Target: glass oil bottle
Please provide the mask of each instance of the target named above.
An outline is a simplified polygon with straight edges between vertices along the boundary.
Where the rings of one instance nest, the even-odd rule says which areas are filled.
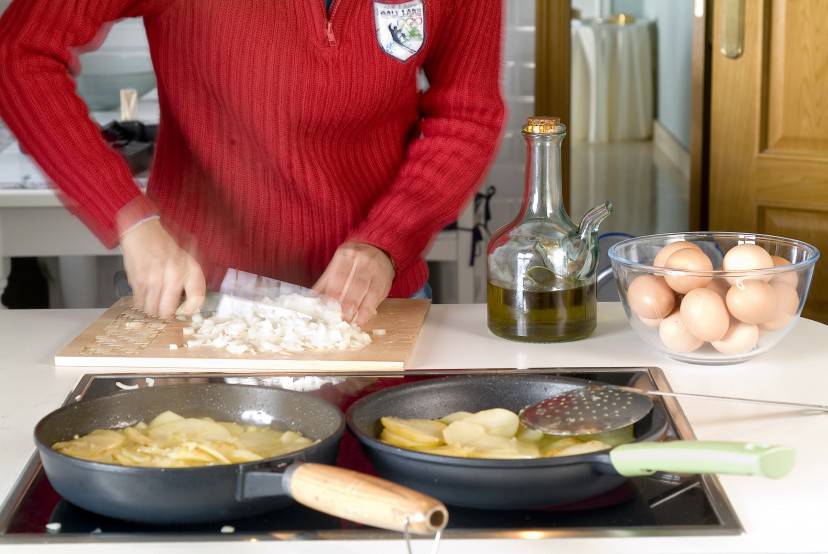
[[[522,132],[527,145],[524,197],[521,209],[515,220],[497,231],[490,240],[487,252],[487,282],[488,327],[494,334],[507,339],[531,342],[553,342],[577,340],[588,336],[595,330],[597,319],[596,270],[599,254],[597,231],[599,226],[612,210],[611,203],[600,204],[586,213],[579,227],[574,224],[564,210],[562,201],[561,145],[567,130],[558,118],[534,117],[529,119]]]

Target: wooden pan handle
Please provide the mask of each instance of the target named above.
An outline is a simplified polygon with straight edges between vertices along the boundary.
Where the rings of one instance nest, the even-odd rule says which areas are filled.
[[[376,477],[337,467],[312,463],[303,463],[292,466],[285,475],[285,488],[289,495],[298,502],[315,510],[363,524],[395,531],[403,531],[407,517],[408,521],[408,531],[414,534],[433,534],[444,528],[448,520],[448,511],[440,501],[413,490]]]

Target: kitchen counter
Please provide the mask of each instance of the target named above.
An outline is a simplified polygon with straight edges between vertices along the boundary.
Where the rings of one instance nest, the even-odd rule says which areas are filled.
[[[755,405],[684,399],[679,401],[699,439],[748,441],[787,444],[797,449],[797,465],[790,475],[778,481],[744,477],[720,477],[722,485],[746,531],[743,535],[722,537],[562,538],[551,540],[444,540],[440,553],[564,552],[643,553],[737,553],[828,552],[824,513],[828,487],[825,469],[828,456],[828,416]],[[704,393],[828,404],[828,326],[805,319],[774,351],[742,365],[712,367],[685,365],[648,350],[627,325],[620,303],[601,304],[598,330],[593,337],[583,341],[553,345],[520,344],[497,339],[486,330],[484,305],[433,305],[410,365],[417,368],[661,366],[674,391]],[[52,365],[53,354],[101,314],[101,310],[45,310],[41,311],[0,311],[0,445],[0,499],[7,495],[33,450],[31,431],[39,418],[60,405],[84,373],[112,371],[108,369],[57,368]],[[226,553],[227,542],[187,543],[4,545],[0,537],[0,552],[150,552],[157,554],[177,552]],[[404,552],[403,542],[346,541],[335,544],[325,541],[302,541],[291,544],[233,543],[233,552],[302,552],[379,553]],[[428,552],[432,543],[419,540],[414,552]]]

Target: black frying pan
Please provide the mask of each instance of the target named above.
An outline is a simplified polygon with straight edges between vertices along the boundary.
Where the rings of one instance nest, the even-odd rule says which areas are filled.
[[[649,414],[634,425],[635,443],[616,447],[612,450],[572,456],[523,460],[472,459],[437,455],[400,448],[383,443],[376,438],[381,430],[380,418],[387,415],[408,418],[438,418],[456,411],[474,412],[495,407],[516,411],[554,395],[587,385],[588,381],[561,377],[516,375],[512,376],[465,376],[435,379],[402,385],[366,396],[352,405],[347,414],[348,425],[364,446],[380,476],[431,495],[451,505],[489,509],[516,509],[546,507],[567,504],[598,496],[621,485],[627,477],[652,474],[656,471],[751,474],[779,477],[787,473],[793,462],[792,450],[779,447],[695,441],[652,442],[665,434],[668,420],[664,411],[657,403]]]
[[[345,424],[341,412],[325,400],[302,393],[272,388],[221,384],[197,384],[151,387],[71,404],[46,415],[35,427],[35,440],[47,477],[56,491],[69,501],[87,510],[111,517],[152,524],[178,524],[238,519],[284,507],[293,499],[309,507],[346,519],[394,530],[402,530],[407,516],[411,532],[432,533],[444,526],[447,519],[445,508],[433,499],[374,477],[327,465],[334,463]],[[92,462],[71,457],[52,450],[51,444],[99,429],[119,428],[150,420],[164,410],[172,410],[186,417],[204,417],[247,424],[270,424],[275,428],[296,430],[318,442],[300,451],[256,462],[191,468],[142,468]]]

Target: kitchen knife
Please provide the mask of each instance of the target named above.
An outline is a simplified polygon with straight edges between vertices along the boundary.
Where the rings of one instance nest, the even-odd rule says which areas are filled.
[[[324,316],[323,312],[329,310],[341,310],[339,303],[333,299],[322,295],[306,287],[230,268],[223,278],[218,294],[210,293],[202,307],[202,312],[215,312],[215,315],[221,318],[232,316],[251,317],[256,313],[266,313],[273,317],[298,312],[310,318]],[[293,295],[289,305],[275,306],[272,301],[285,295]]]

